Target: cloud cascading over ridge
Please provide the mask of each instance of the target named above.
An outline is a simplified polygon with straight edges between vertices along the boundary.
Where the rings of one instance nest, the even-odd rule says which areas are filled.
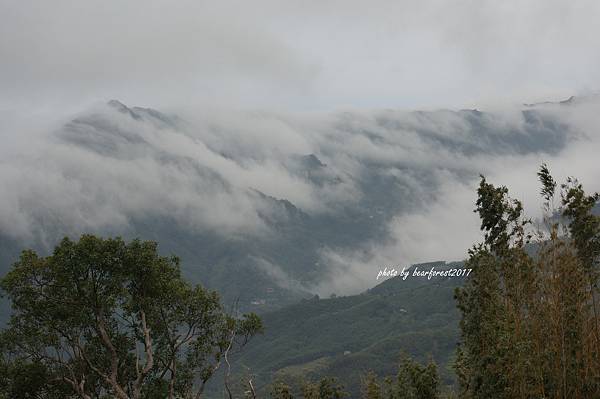
[[[442,259],[461,259],[480,232],[471,209],[479,173],[507,186],[538,217],[536,169],[545,160],[561,181],[568,174],[578,176],[589,190],[597,190],[598,97],[593,94],[600,80],[600,54],[597,50],[599,3],[592,1],[562,1],[498,2],[429,0],[420,2],[378,0],[369,3],[337,0],[298,4],[270,0],[202,2],[184,0],[175,4],[161,0],[121,2],[20,2],[0,0],[0,238],[51,248],[59,236],[90,232],[136,236],[142,232],[199,261],[224,269],[243,264],[276,280],[283,287],[301,286],[324,294],[354,292],[372,286],[380,266]],[[576,98],[561,104],[521,105],[572,96]]]
[[[311,248],[306,260],[317,259],[322,278],[318,281],[303,281],[303,285],[319,292],[354,292],[372,285],[377,269],[386,265],[398,265],[441,259],[461,259],[478,235],[478,222],[472,212],[475,186],[480,172],[512,189],[513,195],[529,205],[537,203],[536,169],[541,161],[547,161],[554,170],[579,176],[590,189],[597,189],[598,173],[591,160],[600,147],[595,125],[600,104],[596,96],[563,103],[482,112],[473,110],[421,112],[382,110],[301,115],[260,112],[233,112],[209,115],[178,116],[144,108],[130,107],[115,101],[91,109],[38,136],[34,144],[23,143],[3,155],[0,182],[4,191],[0,204],[0,231],[9,237],[52,242],[52,237],[89,231],[110,232],[126,231],[145,219],[162,218],[191,232],[212,232],[225,237],[273,239],[283,226],[330,231],[321,244]],[[258,266],[282,264],[280,258],[261,259]],[[277,275],[294,278],[290,270],[278,270]],[[527,210],[536,217],[540,211],[535,207]]]

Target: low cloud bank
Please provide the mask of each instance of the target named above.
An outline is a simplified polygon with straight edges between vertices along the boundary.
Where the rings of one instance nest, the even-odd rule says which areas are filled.
[[[320,293],[353,293],[374,285],[378,269],[386,266],[445,259],[463,259],[469,246],[479,239],[478,222],[472,211],[479,173],[487,176],[491,182],[508,185],[513,196],[523,200],[530,215],[539,216],[538,186],[535,173],[541,161],[547,162],[559,180],[570,174],[579,177],[588,190],[600,190],[600,169],[595,161],[600,150],[600,136],[597,131],[600,106],[598,99],[591,97],[560,104],[505,108],[483,113],[476,110],[416,112],[382,110],[303,115],[250,112],[221,112],[173,115],[114,102],[97,106],[74,117],[52,117],[44,127],[4,122],[2,136],[16,138],[0,150],[0,234],[26,242],[51,242],[56,236],[92,231],[120,232],[131,228],[132,220],[161,217],[192,231],[210,231],[227,239],[268,238],[277,234],[277,223],[293,223],[272,206],[272,200],[283,200],[311,220],[343,221],[357,230],[344,243],[324,241],[312,255],[319,257],[320,278],[302,283]],[[289,284],[288,273],[274,260],[261,260],[262,268]]]

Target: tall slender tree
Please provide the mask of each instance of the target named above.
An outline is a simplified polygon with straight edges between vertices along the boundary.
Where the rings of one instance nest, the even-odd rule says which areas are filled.
[[[462,336],[455,365],[461,387],[461,398],[600,398],[600,368],[598,362],[598,330],[595,294],[598,277],[596,269],[600,250],[600,219],[592,212],[600,196],[586,195],[581,185],[573,178],[561,187],[561,206],[555,209],[556,183],[544,163],[538,173],[542,187],[541,192],[545,214],[543,224],[536,232],[538,242],[528,247],[530,221],[524,217],[521,202],[510,199],[506,187],[494,187],[482,177],[476,204],[482,223],[481,228],[485,233],[483,242],[470,249],[467,265],[473,270],[464,287],[455,292],[462,318],[460,324]]]

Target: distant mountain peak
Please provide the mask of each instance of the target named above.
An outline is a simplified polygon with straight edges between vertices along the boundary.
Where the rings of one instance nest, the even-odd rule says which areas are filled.
[[[121,113],[130,115],[132,118],[137,119],[135,120],[140,119],[140,116],[133,111],[124,104],[121,102],[115,99],[111,99],[111,100],[107,102],[107,105]]]
[[[572,105],[576,103],[588,100],[593,100],[598,98],[598,93],[588,95],[580,96],[573,96],[573,95],[566,99],[557,101],[547,101],[532,103],[528,103],[522,104],[527,107],[532,107],[544,105]]]
[[[115,108],[119,110],[125,110],[129,108],[124,104],[121,102],[115,99],[112,99],[107,102],[108,107],[109,106]]]
[[[312,154],[306,155],[301,157],[301,160],[304,165],[305,166],[311,168],[319,168],[327,166],[323,163],[321,161],[316,155],[311,153]]]
[[[568,99],[560,101],[560,104],[569,104],[573,102],[574,102],[575,98],[575,96],[570,96]]]

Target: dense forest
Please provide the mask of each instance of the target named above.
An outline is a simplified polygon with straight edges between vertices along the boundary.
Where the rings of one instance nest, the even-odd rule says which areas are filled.
[[[485,240],[471,247],[465,266],[474,271],[454,291],[460,328],[452,364],[457,383],[448,385],[431,355],[431,348],[422,348],[430,360],[416,359],[405,353],[397,353],[388,368],[388,376],[369,370],[354,370],[354,378],[359,379],[360,392],[348,391],[336,375],[299,375],[296,380],[275,379],[265,387],[257,387],[253,368],[242,374],[232,372],[232,361],[252,352],[252,338],[265,332],[263,320],[254,313],[241,314],[236,306],[226,309],[216,292],[189,283],[181,276],[178,257],[160,256],[155,242],[83,235],[77,242],[64,238],[49,256],[41,257],[31,250],[23,251],[10,272],[2,278],[0,285],[13,306],[10,321],[0,337],[0,398],[117,398],[121,399],[148,398],[256,397],[328,399],[360,396],[367,399],[504,398],[596,398],[600,396],[600,345],[598,311],[598,262],[600,254],[600,218],[593,213],[600,196],[587,194],[576,179],[570,178],[560,187],[543,164],[538,173],[545,218],[535,222],[525,216],[522,202],[510,198],[507,187],[491,185],[483,176],[479,185],[475,210],[479,215]],[[345,311],[348,302],[356,317],[370,317],[381,304],[389,285],[377,287],[358,301],[333,298],[324,301],[316,298],[297,308],[323,312],[322,302]],[[385,325],[386,313],[366,323],[374,327]],[[204,386],[213,379],[223,388],[209,393]],[[428,294],[448,286],[441,284],[428,287]],[[269,345],[262,345],[262,359],[268,359]],[[394,328],[409,320],[397,316]],[[449,333],[441,327],[438,334]]]

